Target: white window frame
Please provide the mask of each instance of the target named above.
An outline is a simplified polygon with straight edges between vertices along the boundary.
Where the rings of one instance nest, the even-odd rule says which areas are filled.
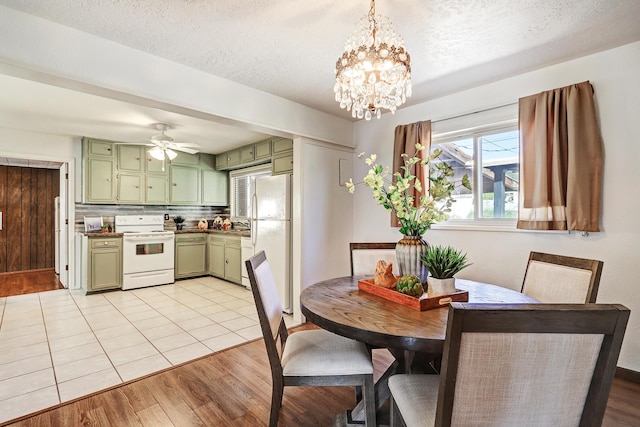
[[[231,220],[235,222],[242,221],[246,221],[250,220],[251,210],[251,198],[253,191],[253,185],[257,176],[270,176],[272,173],[272,167],[270,164],[230,171],[229,175],[230,212]],[[236,180],[234,180],[239,177],[248,177],[248,188],[246,189],[248,208],[248,216],[236,216],[237,194],[235,190]]]
[[[471,181],[474,194],[474,219],[453,219],[433,225],[431,229],[450,229],[488,231],[516,231],[517,218],[483,218],[479,216],[482,210],[482,185],[477,184],[482,182],[482,169],[474,166],[482,162],[480,140],[481,136],[498,132],[518,130],[517,121],[517,103],[508,105],[440,121],[432,123],[432,149],[437,148],[438,144],[455,141],[464,138],[474,138],[473,169],[473,176],[469,176]]]

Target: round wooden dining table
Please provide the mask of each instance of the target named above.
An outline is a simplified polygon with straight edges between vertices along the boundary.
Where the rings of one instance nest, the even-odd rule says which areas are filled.
[[[358,281],[366,276],[348,276],[323,281],[312,285],[303,290],[300,297],[301,309],[307,320],[328,331],[366,343],[373,348],[387,348],[396,360],[376,382],[376,407],[381,410],[390,394],[387,383],[389,377],[397,373],[419,372],[429,372],[425,369],[425,361],[432,360],[431,365],[435,372],[439,372],[439,358],[443,353],[448,314],[447,304],[437,308],[421,311],[412,308],[359,289]],[[537,303],[537,300],[519,292],[493,285],[468,280],[456,279],[456,289],[468,291],[468,303]],[[346,426],[357,425],[364,420],[364,406],[361,400],[353,409],[337,415],[333,426]],[[387,412],[377,414],[378,423],[385,424]]]
[[[300,297],[302,313],[306,316],[307,320],[326,330],[378,347],[434,354],[441,354],[443,350],[448,312],[446,307],[420,311],[411,308],[358,289],[358,280],[366,277],[348,276],[323,281],[312,285],[303,290]],[[456,279],[456,288],[468,291],[470,303],[538,303],[535,299],[516,291],[493,285],[462,279]]]

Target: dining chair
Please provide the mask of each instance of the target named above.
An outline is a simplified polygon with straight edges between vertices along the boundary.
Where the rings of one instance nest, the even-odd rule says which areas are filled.
[[[282,314],[282,308],[270,266],[264,250],[245,261],[270,364],[272,376],[272,396],[269,425],[273,427],[277,426],[285,386],[356,386],[356,398],[362,395],[365,411],[365,426],[376,426],[376,413],[372,358],[365,344],[321,329],[300,331],[289,335]]]
[[[393,273],[399,276],[399,270],[395,252],[396,243],[351,243],[350,246],[351,276],[366,275],[374,275],[376,268],[377,260],[383,260],[389,263],[393,263]]]
[[[603,261],[536,252],[531,252],[529,257],[522,288],[522,293],[529,295],[544,303],[595,303],[603,266]]]
[[[630,310],[621,305],[589,304],[486,304],[452,303],[449,309],[441,375],[397,375],[389,378],[388,384],[391,395],[391,426],[478,426],[601,426]]]

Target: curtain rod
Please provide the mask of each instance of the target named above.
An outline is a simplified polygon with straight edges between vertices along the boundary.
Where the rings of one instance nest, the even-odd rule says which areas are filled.
[[[493,110],[510,106],[516,105],[518,104],[517,100],[516,102],[513,102],[497,106],[475,111],[469,113],[461,114],[432,121],[432,124],[454,119],[484,112]]]

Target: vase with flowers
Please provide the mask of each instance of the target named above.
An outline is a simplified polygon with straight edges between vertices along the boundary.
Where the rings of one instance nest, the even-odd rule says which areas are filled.
[[[413,274],[419,277],[422,283],[426,283],[428,272],[427,267],[420,261],[429,246],[423,238],[424,233],[434,224],[448,219],[451,208],[455,200],[452,195],[457,186],[450,180],[454,175],[453,168],[445,161],[433,161],[440,157],[442,150],[436,149],[431,155],[422,155],[423,145],[415,144],[416,151],[412,156],[402,153],[403,163],[399,172],[392,173],[389,167],[378,164],[376,153],[364,159],[369,168],[367,175],[363,179],[363,184],[370,188],[377,203],[397,216],[403,238],[396,244],[396,257],[401,275]],[[422,167],[427,178],[426,191],[423,191],[423,184],[415,172],[417,167]],[[463,187],[471,189],[469,178],[464,174],[461,183]],[[355,185],[351,179],[345,184],[352,194],[355,189]],[[361,153],[358,157],[363,157],[366,153]]]

